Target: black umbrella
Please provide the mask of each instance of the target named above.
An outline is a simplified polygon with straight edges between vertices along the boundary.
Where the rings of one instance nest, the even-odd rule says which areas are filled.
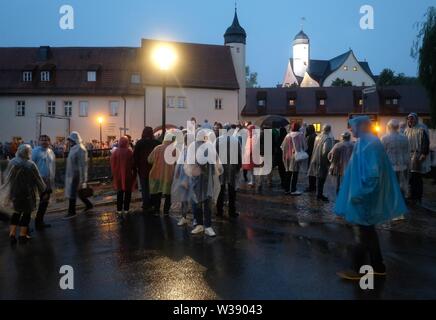
[[[284,117],[276,115],[270,115],[272,116],[268,116],[262,121],[261,126],[262,127],[276,128],[283,127],[287,126],[289,123],[289,121]]]

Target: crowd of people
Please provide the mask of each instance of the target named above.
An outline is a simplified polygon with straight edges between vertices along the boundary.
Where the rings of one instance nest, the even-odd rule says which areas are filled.
[[[335,141],[330,124],[324,125],[320,133],[316,133],[314,126],[295,122],[287,126],[257,127],[249,122],[242,124],[223,124],[216,122],[212,125],[207,120],[200,125],[192,118],[189,127],[168,130],[157,139],[151,127],[145,127],[140,140],[134,145],[130,136],[124,136],[111,145],[110,163],[113,179],[113,186],[117,195],[116,214],[121,219],[130,212],[132,192],[139,188],[142,196],[142,208],[145,213],[157,215],[168,215],[174,203],[180,204],[179,226],[186,226],[189,222],[187,215],[191,210],[193,216],[191,234],[204,234],[211,237],[217,235],[212,225],[212,212],[218,217],[224,216],[226,199],[228,204],[227,215],[232,219],[238,217],[236,197],[241,181],[250,189],[261,193],[265,185],[271,186],[274,170],[261,171],[265,160],[266,128],[271,130],[271,148],[272,170],[277,167],[283,192],[291,196],[300,196],[303,192],[316,193],[317,201],[328,202],[329,198],[324,194],[324,185],[329,175],[334,177],[337,195],[334,212],[355,226],[356,240],[352,271],[340,273],[341,277],[348,279],[360,279],[359,270],[368,254],[376,275],[385,275],[385,269],[375,227],[379,223],[403,218],[407,211],[405,198],[412,204],[420,204],[423,194],[423,183],[422,176],[430,170],[430,148],[429,131],[424,125],[419,123],[417,114],[411,112],[405,125],[394,119],[388,122],[387,134],[380,139],[373,133],[370,119],[365,115],[349,120],[350,129],[341,134],[341,141]],[[54,188],[55,166],[55,154],[48,135],[41,135],[37,147],[32,150],[32,146],[27,144],[18,145],[15,157],[9,163],[5,181],[0,190],[1,203],[9,203],[15,212],[11,219],[9,236],[11,244],[20,243],[26,243],[29,239],[29,226],[32,211],[37,208],[35,228],[40,230],[51,226],[43,221]],[[77,198],[84,202],[86,212],[94,207],[88,198],[93,194],[87,183],[87,149],[78,132],[72,132],[67,141],[69,151],[66,164],[65,195],[69,202],[66,220],[76,217]],[[298,188],[304,178],[308,187],[301,192]],[[195,156],[201,150],[207,161]],[[190,131],[194,133],[193,140],[188,139]]]

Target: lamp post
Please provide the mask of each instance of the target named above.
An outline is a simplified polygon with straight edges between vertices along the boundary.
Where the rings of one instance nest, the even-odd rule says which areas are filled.
[[[97,122],[98,120],[99,126],[100,142],[100,148],[102,149],[103,142],[102,139],[103,141],[102,136],[102,124],[104,120],[103,117],[98,117]]]
[[[162,141],[165,135],[166,127],[166,92],[167,72],[172,69],[177,59],[177,56],[175,51],[171,46],[162,44],[158,46],[153,50],[152,59],[155,65],[162,73]]]

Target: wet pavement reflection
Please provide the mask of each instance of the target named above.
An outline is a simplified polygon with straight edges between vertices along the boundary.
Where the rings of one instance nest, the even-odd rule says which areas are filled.
[[[61,214],[53,214],[47,219],[53,228],[35,234],[30,244],[11,248],[5,235],[0,243],[0,298],[5,299],[252,299],[345,299],[436,298],[436,239],[409,233],[380,230],[380,239],[388,270],[387,280],[375,282],[375,290],[362,291],[356,283],[345,282],[336,277],[336,272],[347,267],[350,260],[351,228],[330,214],[331,204],[317,204],[307,196],[296,199],[278,195],[254,195],[244,191],[239,196],[240,217],[236,220],[214,219],[214,226],[218,237],[190,236],[191,227],[177,227],[177,208],[169,217],[145,215],[138,211],[131,214],[122,221],[117,220],[112,207],[101,207],[89,214],[82,214],[70,221],[61,220]],[[75,290],[61,290],[59,286],[59,270],[62,265],[71,265],[74,269]],[[7,235],[7,225],[0,222],[0,234]]]

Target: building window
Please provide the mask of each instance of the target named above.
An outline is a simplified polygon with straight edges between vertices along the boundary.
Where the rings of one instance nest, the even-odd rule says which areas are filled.
[[[362,82],[362,85],[363,87],[367,85],[366,84],[365,82]]]
[[[118,116],[119,108],[119,101],[110,101],[109,106],[109,115],[114,117]]]
[[[87,81],[90,82],[96,82],[97,78],[97,72],[95,71],[88,71],[87,74]]]
[[[238,53],[240,53],[240,48],[238,46],[236,49],[237,54]]]
[[[17,101],[16,102],[16,116],[19,117],[24,117],[25,115],[25,101],[21,100]]]
[[[353,71],[357,71],[358,69],[355,65],[353,68]]]
[[[385,102],[386,105],[390,105],[391,103],[391,99],[386,99]]]
[[[88,115],[88,111],[89,105],[88,101],[80,101],[79,104],[79,116],[82,117],[87,117]]]
[[[43,82],[49,82],[50,80],[50,71],[41,71],[40,76],[40,80]]]
[[[56,115],[56,102],[54,101],[47,101],[47,114],[50,115]]]
[[[322,106],[326,105],[325,104],[325,99],[320,99],[319,101],[319,105]]]
[[[71,117],[72,115],[72,101],[64,101],[64,113],[65,117]]]
[[[178,97],[178,108],[186,108],[186,97]]]
[[[266,100],[264,99],[259,99],[257,102],[258,107],[265,107],[266,103]]]
[[[222,108],[222,99],[220,98],[216,98],[215,101],[215,109],[217,110],[221,110]]]
[[[24,71],[22,74],[22,78],[23,82],[31,82],[32,80],[32,72],[30,71]]]
[[[289,106],[291,107],[295,106],[295,99],[289,99]]]
[[[172,96],[167,96],[166,99],[166,104],[167,108],[172,108],[176,107],[176,97]]]
[[[322,132],[321,131],[321,123],[313,123],[314,129],[315,127],[315,132],[318,133]]]
[[[358,105],[361,106],[363,105],[363,99],[359,99],[358,101]]]
[[[344,66],[343,69],[344,71],[348,71],[348,66]]]
[[[140,84],[141,80],[141,77],[139,73],[133,73],[131,76],[131,83],[134,84]]]
[[[398,105],[398,99],[394,98],[393,100],[392,98],[392,104],[394,105]]]

